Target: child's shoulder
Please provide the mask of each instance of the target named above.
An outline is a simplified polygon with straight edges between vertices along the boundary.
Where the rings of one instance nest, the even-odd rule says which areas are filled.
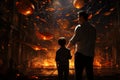
[[[69,48],[65,47],[65,49],[70,50]]]
[[[68,51],[70,51],[70,49],[66,48],[64,48]]]
[[[70,49],[66,48],[60,48],[56,51],[65,51],[63,50],[67,51],[70,51]]]

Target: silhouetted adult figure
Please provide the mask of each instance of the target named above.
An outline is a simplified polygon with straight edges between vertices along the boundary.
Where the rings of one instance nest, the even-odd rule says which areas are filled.
[[[68,44],[68,48],[71,48],[74,44],[76,49],[75,58],[75,72],[76,80],[82,80],[83,70],[86,69],[86,72],[88,80],[94,80],[93,67],[94,51],[95,47],[96,35],[96,30],[88,21],[88,15],[87,13],[83,11],[79,11],[78,14],[78,20],[79,24],[77,25],[75,29],[74,34],[70,40]]]

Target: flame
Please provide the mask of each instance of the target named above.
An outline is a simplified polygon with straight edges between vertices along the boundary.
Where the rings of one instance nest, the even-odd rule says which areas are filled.
[[[41,50],[46,50],[47,52],[47,48],[42,47],[39,45],[35,45],[21,41],[17,40],[15,41],[26,45],[30,47],[34,50],[36,51]]]
[[[50,11],[51,12],[56,10],[53,8],[47,8],[46,11]]]
[[[51,40],[53,37],[53,35],[49,33],[44,34],[46,33],[40,33],[39,31],[35,31],[35,33],[37,37],[37,38],[41,40],[41,39],[44,40]]]
[[[98,10],[95,14],[96,15],[98,15],[102,10],[102,8]]]
[[[93,17],[92,12],[88,17],[88,19],[91,19]]]
[[[26,0],[24,1],[22,1],[16,2],[16,6],[18,10],[18,12],[26,16],[32,14],[34,11],[35,7],[34,6],[30,1]]]
[[[95,61],[94,59],[94,65],[98,67],[102,67],[102,65],[99,60],[100,59],[96,59]]]
[[[31,45],[32,48],[37,51],[40,50],[47,50],[47,48],[43,48],[40,46],[35,45]]]
[[[67,12],[66,16],[70,16],[69,12],[68,14]]]
[[[38,16],[35,17],[38,19],[40,19],[40,17]]]
[[[41,55],[40,55],[36,57],[32,60],[32,67],[35,68],[45,68],[49,69],[47,68],[52,69],[56,69],[57,68],[56,65],[55,58],[55,54],[57,47],[56,48],[57,44],[56,46],[55,44],[54,49],[55,50],[49,51],[49,54],[48,52],[45,58],[45,56],[40,58],[40,56],[43,56]],[[109,67],[113,65],[112,63],[112,59],[110,62],[107,58],[108,58],[108,55],[106,55],[106,58],[103,58],[103,53],[102,55],[103,52],[102,51],[98,49],[95,54],[94,63],[93,64],[95,68],[100,69],[103,67]],[[74,69],[74,54],[75,50],[73,49],[71,50],[72,58],[73,59],[69,60],[70,64],[69,67],[70,65],[70,69]]]
[[[58,20],[57,21],[57,22],[59,25],[61,29],[66,29],[69,25],[69,21],[65,19],[60,19]]]
[[[34,57],[34,59],[32,61],[32,67],[35,68],[56,68],[55,55],[56,51],[58,47],[58,45],[54,44],[52,47],[51,44],[49,48],[51,48],[53,49],[48,51],[50,52],[46,52],[46,54],[44,54],[45,56],[42,55],[43,53],[41,51],[41,55],[38,56],[40,57],[36,56],[38,57]],[[100,68],[104,66],[108,66],[110,65],[110,61],[106,61],[105,63],[101,62],[104,60],[102,54],[99,53],[103,53],[102,50],[100,50],[95,53],[98,55],[95,55],[94,62],[94,66],[96,66]],[[35,29],[35,33],[38,39],[43,40],[49,40],[53,39],[53,35],[49,33],[38,32],[41,30],[37,27],[36,22],[34,25]],[[61,18],[57,20],[57,24],[58,24],[60,28],[59,27],[60,31],[62,28],[62,30],[67,29],[69,25],[69,21],[66,19],[61,19]],[[83,7],[84,5],[84,0],[74,0],[73,4],[75,7],[75,8],[79,9]],[[40,46],[33,46],[31,47],[35,50],[39,50],[43,49],[44,50],[49,50],[47,48],[43,48]],[[71,61],[70,59],[70,68],[74,68],[74,55]],[[53,8],[47,8],[46,11],[50,11],[51,12],[56,10]],[[44,22],[48,22],[46,20],[41,18],[38,16],[35,17],[38,19],[39,19]],[[59,30],[57,32],[57,30],[54,32],[57,37],[60,36],[60,32],[58,32]],[[95,14],[96,15],[100,14],[100,13],[102,9],[102,8],[98,10]],[[58,2],[55,2],[57,3],[52,6],[58,5],[60,6],[62,5]],[[90,20],[93,16],[92,12],[89,16],[89,18]],[[57,10],[62,10],[65,8],[58,7]],[[98,37],[97,41],[98,43],[100,42],[100,38]],[[70,16],[70,15],[68,12],[65,16],[68,17],[66,16]],[[60,14],[56,15],[60,17],[63,14]],[[68,34],[66,35],[65,32],[63,32],[64,34],[65,35],[68,37]],[[72,27],[70,28],[73,29],[76,27],[74,26]],[[77,18],[76,20],[74,20],[72,21],[77,22]],[[72,51],[71,54],[74,54],[74,51]],[[113,9],[110,10],[113,11]],[[61,32],[62,34],[62,31]]]
[[[74,0],[73,2],[73,6],[78,9],[82,8],[84,5],[84,0]]]
[[[53,37],[53,35],[49,33],[45,33],[47,32],[43,33],[39,32],[39,28],[38,28],[36,23],[34,23],[34,25],[35,33],[38,39],[43,40],[51,40]]]
[[[115,8],[111,8],[109,11],[104,13],[105,16],[109,16],[112,12],[114,9]]]
[[[110,12],[105,12],[104,15],[106,16],[108,16],[112,13]]]
[[[58,50],[57,46],[54,46],[54,50],[50,51],[49,50],[49,54],[48,52],[47,55],[43,57],[41,56],[43,55],[38,55],[38,56],[33,58],[32,61],[32,66],[30,67],[35,68],[48,68],[52,69],[50,68],[54,69],[58,68],[56,66],[55,57],[56,53],[55,55],[56,51],[57,48]],[[70,61],[69,59],[70,64],[70,68],[73,68],[74,66],[74,59],[73,61],[74,58],[71,59]],[[74,50],[72,50],[71,53],[73,54]],[[73,57],[74,57],[75,56],[71,56]]]

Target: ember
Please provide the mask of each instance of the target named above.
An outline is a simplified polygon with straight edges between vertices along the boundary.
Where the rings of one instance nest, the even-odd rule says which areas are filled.
[[[18,12],[24,15],[29,15],[33,13],[35,8],[33,4],[29,2],[31,1],[27,0],[23,1],[21,0],[21,2],[19,1],[20,2],[16,2],[16,5],[18,9]]]
[[[74,0],[73,3],[74,7],[78,9],[82,8],[84,5],[84,0]]]

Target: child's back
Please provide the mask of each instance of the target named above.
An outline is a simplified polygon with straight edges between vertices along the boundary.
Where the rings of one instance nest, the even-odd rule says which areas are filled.
[[[56,61],[59,61],[59,63],[64,64],[65,64],[69,63],[69,59],[71,59],[71,57],[70,50],[64,47],[61,47],[61,48],[57,50],[56,55]]]

